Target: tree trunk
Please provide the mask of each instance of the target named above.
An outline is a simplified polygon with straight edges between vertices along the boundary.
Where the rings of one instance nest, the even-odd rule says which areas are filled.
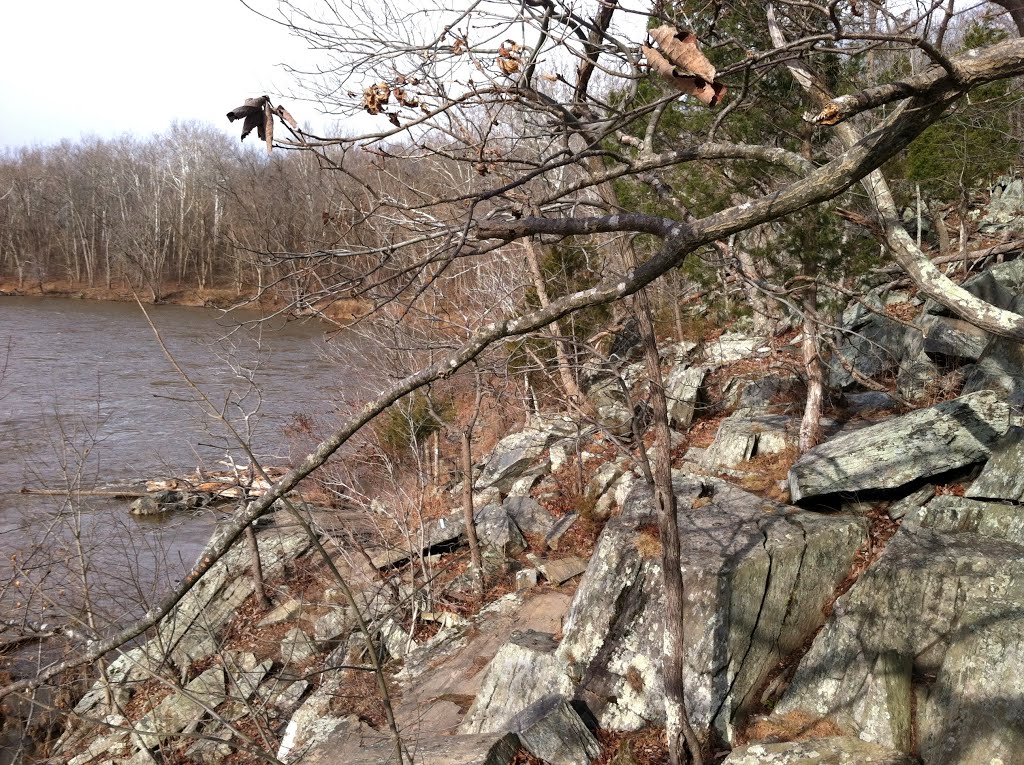
[[[821,421],[823,409],[824,387],[824,372],[819,351],[818,325],[817,320],[817,285],[813,282],[807,286],[802,300],[803,316],[802,328],[803,332],[802,349],[803,360],[807,381],[807,392],[805,406],[799,434],[799,451],[803,453],[820,443],[822,434]]]
[[[701,746],[690,723],[685,702],[684,672],[685,668],[685,633],[684,588],[681,569],[680,538],[676,503],[671,474],[671,440],[666,399],[658,355],[653,318],[646,293],[644,289],[637,294],[635,302],[650,387],[654,434],[653,492],[658,510],[665,603],[663,673],[670,764],[678,765],[686,762],[684,740],[693,765],[704,765]],[[642,440],[637,446],[643,453],[644,447]]]
[[[549,327],[549,332],[552,336],[559,376],[564,392],[571,402],[578,404],[582,402],[584,397],[578,385],[569,360],[568,342],[563,334],[560,322],[556,320]],[[542,308],[551,305],[537,255],[537,245],[530,237],[524,240],[528,265],[539,300]]]
[[[471,555],[471,564],[475,570],[478,582],[478,595],[483,598],[485,585],[481,551],[475,525],[475,511],[473,499],[473,481],[472,436],[480,411],[482,399],[482,382],[479,370],[476,371],[476,394],[470,418],[461,433],[461,452],[463,479],[463,507],[466,535]]]
[[[250,525],[245,528],[245,538],[250,551],[251,558],[250,563],[255,591],[261,608],[270,608],[271,602],[265,591],[261,560],[258,545],[253,527]]]
[[[465,529],[471,556],[471,564],[475,572],[478,583],[478,595],[483,596],[484,584],[482,558],[478,539],[475,527],[473,492],[473,470],[471,450],[472,425],[468,425],[462,432],[462,466],[464,478],[463,483],[463,508]]]

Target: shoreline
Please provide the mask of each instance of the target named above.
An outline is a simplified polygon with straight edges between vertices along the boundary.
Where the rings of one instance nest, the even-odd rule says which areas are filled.
[[[138,300],[147,305],[175,305],[187,307],[220,309],[245,308],[279,311],[287,309],[288,302],[273,294],[255,295],[228,288],[183,286],[170,284],[158,300],[154,301],[151,294],[138,295]],[[0,278],[0,297],[29,297],[75,299],[111,302],[135,302],[136,294],[131,287],[122,284],[109,287],[95,286],[63,280],[53,280],[19,285],[15,279]],[[304,311],[289,311],[296,316],[315,316],[336,321],[353,321],[365,312],[365,307],[359,300],[342,299],[325,305]]]

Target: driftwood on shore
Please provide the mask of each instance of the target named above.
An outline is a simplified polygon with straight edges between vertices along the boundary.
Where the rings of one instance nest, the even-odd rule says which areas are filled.
[[[18,493],[24,494],[48,496],[64,496],[70,494],[79,496],[100,497],[116,499],[135,499],[146,495],[146,491],[138,489],[94,490],[43,489],[27,487],[22,487]]]
[[[217,471],[199,471],[187,477],[148,480],[140,487],[81,489],[77,490],[21,487],[18,493],[42,496],[73,496],[132,500],[131,513],[138,515],[154,515],[178,509],[196,509],[230,501],[251,500],[263,495],[270,488],[271,482],[286,471],[282,468],[270,467],[263,470],[269,481],[247,466],[233,466],[231,470]]]
[[[136,495],[137,499],[132,503],[130,511],[137,515],[152,515],[182,509],[191,510],[231,501],[248,501],[264,495],[273,481],[285,472],[284,468],[267,467],[258,473],[252,467],[232,465],[229,470],[215,472],[199,470],[191,476],[147,481],[145,485],[146,492]]]

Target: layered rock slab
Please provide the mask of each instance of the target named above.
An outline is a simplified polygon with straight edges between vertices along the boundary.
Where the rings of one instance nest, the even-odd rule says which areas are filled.
[[[248,546],[236,542],[227,553],[208,570],[160,623],[155,636],[146,643],[145,652],[151,660],[169,660],[180,668],[188,667],[191,663],[216,651],[219,632],[234,615],[236,610],[252,593],[255,587],[250,572],[251,560]],[[310,548],[311,542],[305,532],[268,528],[257,533],[257,540],[264,576],[269,579],[280,574],[287,562],[296,558]]]
[[[685,622],[687,697],[691,717],[697,730],[712,725],[728,740],[731,721],[751,705],[755,693],[781,658],[804,642],[823,621],[822,608],[849,570],[856,550],[866,539],[865,521],[851,517],[821,517],[756,497],[721,480],[679,475],[676,482],[682,542],[682,564],[686,591]],[[664,601],[655,505],[647,486],[637,486],[625,501],[622,513],[607,524],[565,620],[562,643],[506,644],[489,667],[480,692],[460,730],[468,733],[500,730],[513,715],[549,693],[561,693],[584,701],[604,728],[627,730],[665,723],[662,675]]]
[[[985,517],[985,503],[971,502],[971,524],[950,523],[948,499],[939,498],[899,531],[880,558],[836,604],[832,615],[804,658],[774,715],[797,713],[830,719],[846,731],[870,742],[908,752],[918,750],[925,765],[973,765],[1016,762],[1024,748],[1024,646],[1019,639],[1024,627],[1024,547],[1001,538],[1006,527]],[[939,530],[918,525],[922,520],[943,526],[993,531],[993,537],[974,531]],[[1004,513],[1006,509],[993,505],[992,512]]]
[[[514,733],[459,736],[427,736],[403,740],[404,762],[412,762],[418,765],[508,765],[520,749],[519,739]],[[303,752],[287,761],[311,765],[392,765],[398,762],[395,741],[392,737],[375,730],[350,717],[334,729],[329,738],[328,745],[310,752]]]
[[[966,466],[987,459],[993,445],[1010,427],[1008,403],[992,391],[981,391],[835,437],[803,454],[790,470],[789,481],[792,500],[796,501],[821,495],[896,488],[915,480]]]

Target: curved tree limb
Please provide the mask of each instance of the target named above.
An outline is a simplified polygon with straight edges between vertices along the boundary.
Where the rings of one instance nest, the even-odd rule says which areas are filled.
[[[968,322],[995,335],[1024,340],[1024,316],[999,308],[973,295],[944,275],[919,248],[903,227],[888,183],[880,170],[874,169],[862,181],[878,216],[884,242],[897,261],[921,291]],[[971,51],[953,61],[960,75],[955,82],[948,81],[944,88],[932,88],[926,95],[916,96],[905,102],[904,112],[939,109],[939,113],[962,96],[965,83],[978,84],[1000,78],[994,74],[1001,71],[1003,77],[1024,72],[1024,37],[996,45],[979,52]],[[789,68],[794,77],[822,107],[822,114],[840,99],[831,99],[819,79],[803,65],[791,64]],[[837,124],[837,133],[848,151],[864,140],[849,121]],[[769,32],[776,46],[786,42],[769,5]],[[997,50],[1002,51],[1003,59],[995,58]],[[944,72],[937,79],[948,80]]]

